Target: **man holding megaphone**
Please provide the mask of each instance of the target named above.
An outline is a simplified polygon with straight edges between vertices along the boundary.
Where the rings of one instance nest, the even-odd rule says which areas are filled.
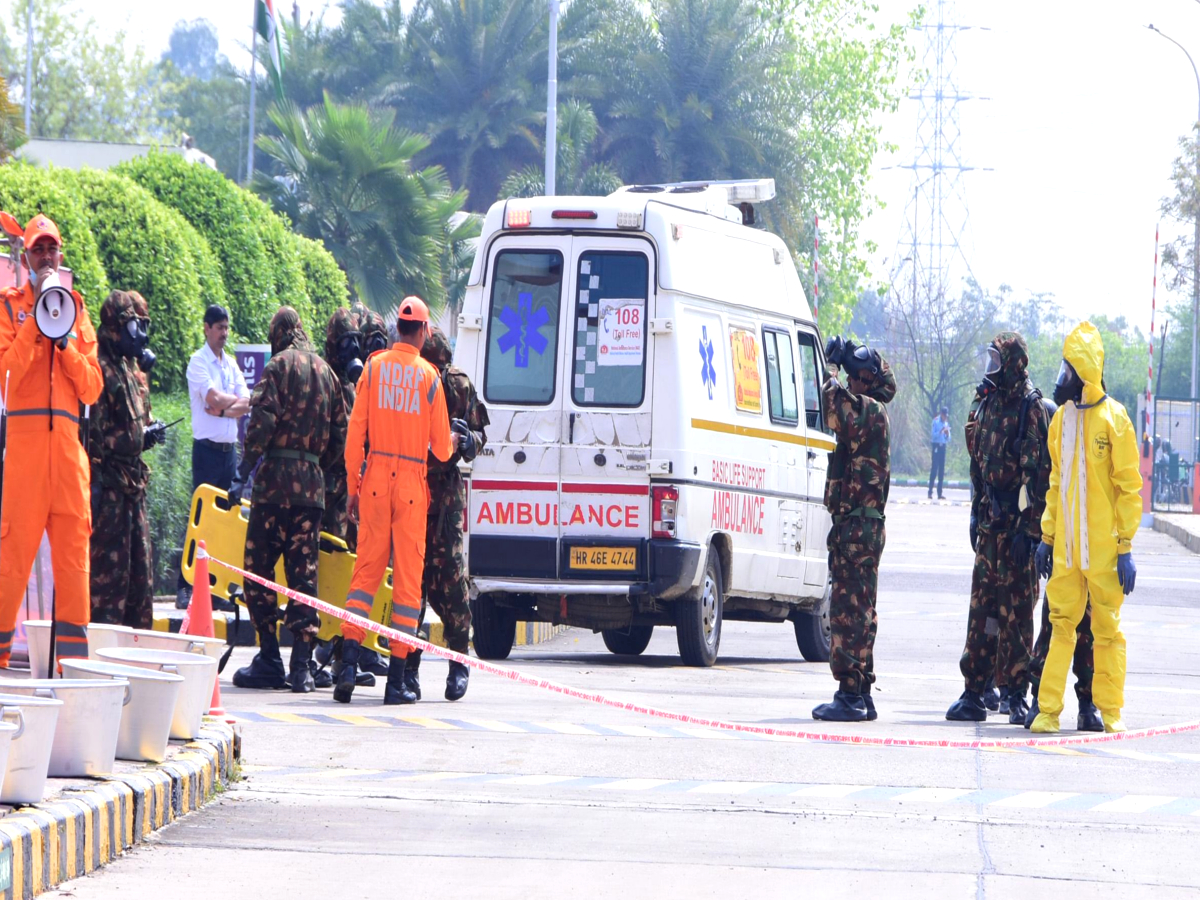
[[[80,294],[63,287],[59,279],[62,243],[58,227],[41,213],[29,221],[23,232],[10,238],[23,242],[22,261],[30,277],[25,286],[0,292],[0,385],[4,386],[8,420],[3,507],[0,511],[0,668],[8,665],[16,619],[43,532],[49,534],[55,589],[55,658],[88,656],[86,627],[89,620],[90,529],[89,461],[80,440],[81,405],[95,403],[102,389],[96,336]],[[11,234],[10,217],[5,216],[5,227]]]

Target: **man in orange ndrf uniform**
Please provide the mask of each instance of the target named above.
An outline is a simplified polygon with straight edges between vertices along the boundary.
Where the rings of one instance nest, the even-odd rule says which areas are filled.
[[[427,453],[444,462],[450,458],[458,442],[451,430],[439,372],[419,354],[429,334],[429,310],[420,298],[409,296],[399,305],[397,327],[399,339],[392,349],[372,354],[357,384],[355,404],[350,418],[345,456],[348,485],[348,514],[358,525],[357,558],[347,596],[346,611],[367,619],[390,558],[394,554],[392,628],[415,635],[420,611],[429,496],[426,478]],[[366,633],[361,627],[343,622],[342,666],[335,685],[334,700],[349,703],[355,686],[360,645]],[[415,702],[417,696],[403,686],[406,646],[393,641],[384,701],[388,705]]]
[[[8,665],[16,619],[43,532],[49,532],[55,589],[56,658],[88,657],[86,626],[90,617],[90,464],[80,440],[80,405],[95,403],[104,385],[97,355],[97,338],[80,295],[72,291],[77,308],[75,327],[66,337],[53,342],[38,331],[33,312],[47,276],[57,272],[62,261],[60,232],[54,222],[40,213],[25,226],[23,262],[31,277],[25,287],[5,289],[0,314],[0,385],[8,384],[6,479],[0,526],[0,668]]]

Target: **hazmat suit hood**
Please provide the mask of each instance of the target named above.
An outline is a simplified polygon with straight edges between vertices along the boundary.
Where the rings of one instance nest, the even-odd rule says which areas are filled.
[[[1026,392],[1027,372],[1029,358],[1028,347],[1023,337],[1017,332],[1006,331],[998,334],[992,343],[999,353],[1001,361],[1001,370],[994,377],[998,390],[1007,397],[1016,394],[1023,396]]]
[[[334,312],[327,323],[325,340],[324,357],[327,362],[337,368],[338,362],[338,342],[347,335],[355,333],[361,333],[361,325],[359,317],[352,310],[342,306]]]
[[[279,309],[272,318],[269,328],[269,339],[273,355],[278,354],[289,348],[304,350],[313,350],[312,345],[304,328],[297,311],[290,307],[284,306]]]
[[[390,342],[387,329],[382,315],[368,308],[360,302],[356,302],[350,309],[358,316],[359,327],[364,337],[364,348],[368,356],[372,353],[382,349],[386,349]]]
[[[865,368],[859,371],[854,377],[867,385],[860,393],[884,404],[888,403],[896,396],[897,390],[896,379],[886,361],[875,351],[871,351],[876,371],[872,372],[870,368]]]
[[[449,340],[439,328],[432,327],[421,352],[422,357],[435,366],[439,371],[444,373],[447,367],[451,364],[453,357],[453,351]]]
[[[128,292],[116,290],[111,292],[102,305],[100,312],[100,327],[97,333],[98,342],[111,356],[119,355],[118,347],[121,337],[121,332],[130,320],[139,317],[133,295]]]
[[[1103,342],[1099,331],[1088,321],[1081,323],[1066,336],[1063,348],[1063,359],[1070,364],[1084,384],[1082,401],[1085,407],[1098,403],[1106,395],[1102,385],[1104,358]]]

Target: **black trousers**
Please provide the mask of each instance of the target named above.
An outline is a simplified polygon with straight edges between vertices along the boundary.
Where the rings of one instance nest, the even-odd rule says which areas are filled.
[[[946,451],[947,445],[943,443],[933,443],[932,448],[932,455],[928,489],[928,493],[932,495],[935,477],[937,481],[937,489],[939,498],[943,493],[943,486]]]
[[[236,472],[237,462],[236,444],[232,444],[225,450],[221,450],[209,444],[194,439],[192,447],[192,475],[193,491],[202,484],[209,484],[228,491]],[[177,591],[188,585],[181,572],[177,581]]]

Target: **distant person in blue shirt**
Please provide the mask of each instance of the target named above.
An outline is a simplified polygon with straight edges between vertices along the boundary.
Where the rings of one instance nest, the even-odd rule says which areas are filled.
[[[950,427],[948,419],[948,407],[942,406],[939,415],[932,420],[931,432],[932,458],[928,489],[928,497],[932,499],[935,476],[937,481],[938,499],[944,499],[943,492],[943,486],[946,452],[950,437]]]

